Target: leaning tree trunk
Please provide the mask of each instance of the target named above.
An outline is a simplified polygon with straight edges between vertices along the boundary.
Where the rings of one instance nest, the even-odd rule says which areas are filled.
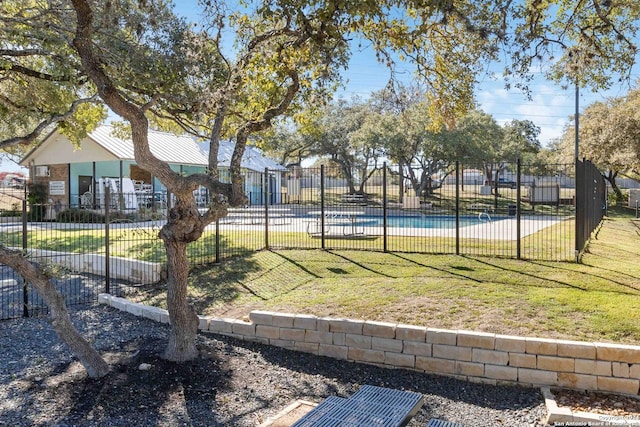
[[[4,247],[0,247],[0,264],[5,264],[17,271],[26,281],[32,284],[40,296],[44,299],[50,310],[50,317],[51,323],[58,336],[70,349],[84,367],[89,377],[96,379],[105,376],[109,371],[109,366],[100,355],[78,331],[73,325],[63,297],[54,286],[51,281],[39,268],[24,257],[20,251],[10,250]]]
[[[188,301],[188,286],[189,264],[186,248],[189,243],[198,239],[202,233],[204,226],[200,219],[195,203],[181,201],[179,197],[175,207],[171,209],[169,219],[161,231],[160,236],[164,242],[167,256],[168,281],[167,286],[167,304],[171,326],[169,340],[163,357],[168,360],[179,362],[191,360],[198,356],[198,351],[195,343],[198,327],[198,317],[194,309]]]

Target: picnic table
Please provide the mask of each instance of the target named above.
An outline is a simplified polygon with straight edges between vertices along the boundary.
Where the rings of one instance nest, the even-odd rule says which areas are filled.
[[[307,222],[307,233],[311,236],[316,236],[324,234],[327,235],[335,235],[338,233],[332,233],[332,227],[342,230],[341,236],[346,237],[364,235],[364,222],[360,218],[366,213],[362,211],[341,211],[330,210],[326,211],[312,211],[307,214],[315,218]],[[324,216],[324,231],[322,227],[323,223],[323,214]]]

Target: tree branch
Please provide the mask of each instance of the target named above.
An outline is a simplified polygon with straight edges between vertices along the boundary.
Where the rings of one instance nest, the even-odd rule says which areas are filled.
[[[80,99],[73,102],[68,111],[62,114],[54,115],[40,122],[34,129],[34,130],[25,136],[15,137],[0,141],[0,150],[14,145],[21,144],[25,145],[32,143],[50,126],[66,119],[73,115],[77,110],[80,105],[87,103],[98,102],[95,96],[92,97]]]

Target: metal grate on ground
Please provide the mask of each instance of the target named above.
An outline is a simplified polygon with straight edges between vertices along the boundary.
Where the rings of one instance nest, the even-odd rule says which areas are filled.
[[[372,427],[376,426],[387,427],[405,426],[417,412],[423,404],[423,397],[420,393],[396,390],[380,387],[365,385],[348,399],[334,398],[329,398],[294,424],[294,427],[332,427],[336,426],[351,427]]]

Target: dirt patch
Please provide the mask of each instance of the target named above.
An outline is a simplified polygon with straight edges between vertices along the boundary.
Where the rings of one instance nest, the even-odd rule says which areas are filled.
[[[560,407],[568,407],[573,412],[582,412],[611,415],[623,417],[633,416],[633,419],[640,419],[640,400],[638,397],[598,392],[586,392],[554,389],[552,392],[556,400],[556,404]]]

